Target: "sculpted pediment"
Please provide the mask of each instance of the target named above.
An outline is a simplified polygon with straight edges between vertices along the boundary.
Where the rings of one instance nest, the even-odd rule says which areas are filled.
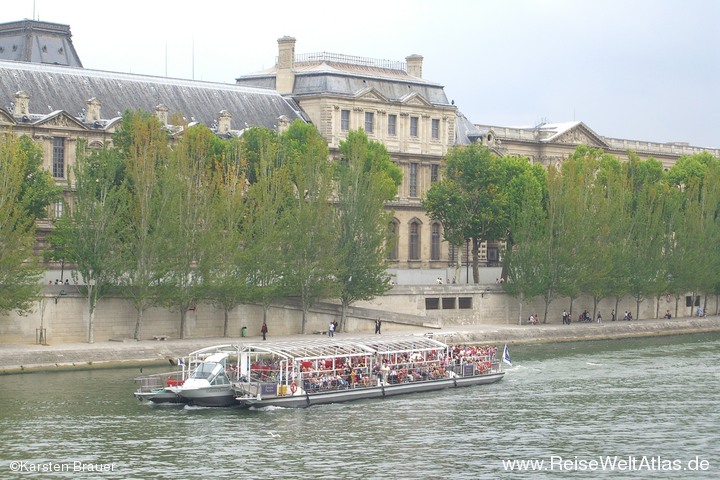
[[[82,123],[64,111],[55,111],[36,123],[37,126],[58,128],[79,129],[87,130],[87,127]]]
[[[562,144],[579,145],[585,145],[598,148],[606,148],[607,146],[603,140],[591,130],[582,123],[561,134],[556,139],[555,137],[554,142]]]
[[[400,99],[401,103],[411,106],[418,106],[429,107],[433,105],[428,101],[420,94],[416,92],[413,92]]]
[[[388,103],[389,102],[388,98],[381,94],[379,91],[372,87],[369,87],[359,91],[359,92],[355,95],[357,99],[373,101],[378,102]]]

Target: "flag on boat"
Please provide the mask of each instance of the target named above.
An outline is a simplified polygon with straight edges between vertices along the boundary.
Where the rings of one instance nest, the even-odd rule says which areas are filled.
[[[182,358],[178,358],[178,365],[183,366],[185,365],[184,360]]]
[[[505,344],[503,352],[503,362],[504,362],[510,366],[512,366],[512,362],[510,357],[509,350],[507,344]]]

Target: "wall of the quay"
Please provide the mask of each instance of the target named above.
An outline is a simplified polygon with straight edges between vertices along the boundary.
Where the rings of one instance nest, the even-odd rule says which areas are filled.
[[[505,293],[499,285],[481,285],[396,286],[384,295],[369,301],[358,302],[348,309],[346,327],[349,332],[373,332],[375,319],[383,320],[383,332],[402,331],[420,328],[431,330],[462,325],[499,324],[517,324],[521,317],[524,324],[531,313],[539,314],[541,322],[544,314],[544,302],[539,298],[521,305],[517,299]],[[43,328],[46,341],[56,343],[87,342],[89,316],[86,301],[75,288],[47,287],[35,311],[24,317],[13,313],[0,317],[0,343],[35,343]],[[104,298],[99,301],[94,317],[94,337],[98,341],[133,337],[137,314],[131,303],[123,298]],[[224,312],[210,304],[200,304],[187,313],[185,338],[223,337]],[[302,313],[296,298],[270,306],[267,317],[270,335],[287,335],[301,333]],[[156,336],[180,337],[180,313],[172,309],[155,307],[144,311],[141,338],[152,338]],[[239,336],[244,325],[248,335],[259,335],[264,309],[259,305],[240,305],[229,313],[228,334],[233,337]],[[308,312],[305,334],[325,332],[330,321],[340,318],[340,306],[332,302],[320,302]],[[655,318],[658,310],[662,316],[668,309],[675,317],[675,298],[662,298],[644,300],[640,306],[640,319]],[[548,310],[548,323],[561,323],[562,311],[570,306],[570,299],[555,299]],[[593,299],[581,297],[573,301],[573,320],[584,310],[593,311]],[[605,322],[610,321],[610,311],[615,308],[615,299],[606,299],[597,304]],[[635,299],[627,297],[619,303],[618,311],[631,310],[637,318]],[[679,317],[692,315],[683,296],[680,300]],[[708,312],[717,311],[715,297],[708,300]]]

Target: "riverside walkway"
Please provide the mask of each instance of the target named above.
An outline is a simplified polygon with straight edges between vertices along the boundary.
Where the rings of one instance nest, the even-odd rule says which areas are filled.
[[[93,343],[72,343],[52,345],[18,344],[0,344],[0,374],[21,373],[25,372],[120,367],[169,363],[170,359],[186,356],[189,352],[212,345],[229,344],[260,340],[260,335],[242,338],[238,337],[221,337],[157,340],[145,340],[105,341]],[[720,332],[720,316],[684,317],[674,319],[649,319],[596,323],[573,323],[569,325],[554,323],[534,325],[492,324],[446,326],[440,329],[418,329],[409,333],[427,334],[447,343],[462,344],[521,344],[611,339],[711,332]],[[269,336],[267,342],[311,338],[318,335],[294,335]],[[366,333],[338,333],[337,336],[361,337],[373,335]]]

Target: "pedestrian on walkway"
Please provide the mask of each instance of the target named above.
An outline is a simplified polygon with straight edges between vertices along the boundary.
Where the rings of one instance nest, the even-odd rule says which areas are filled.
[[[266,340],[266,336],[268,332],[268,328],[265,322],[264,321],[261,328],[262,338],[264,340]]]
[[[381,320],[378,318],[375,323],[375,334],[381,334]]]
[[[335,324],[331,321],[329,325],[328,332],[328,337],[334,337]]]
[[[602,317],[600,312],[598,310],[597,317],[597,323],[602,323]]]

